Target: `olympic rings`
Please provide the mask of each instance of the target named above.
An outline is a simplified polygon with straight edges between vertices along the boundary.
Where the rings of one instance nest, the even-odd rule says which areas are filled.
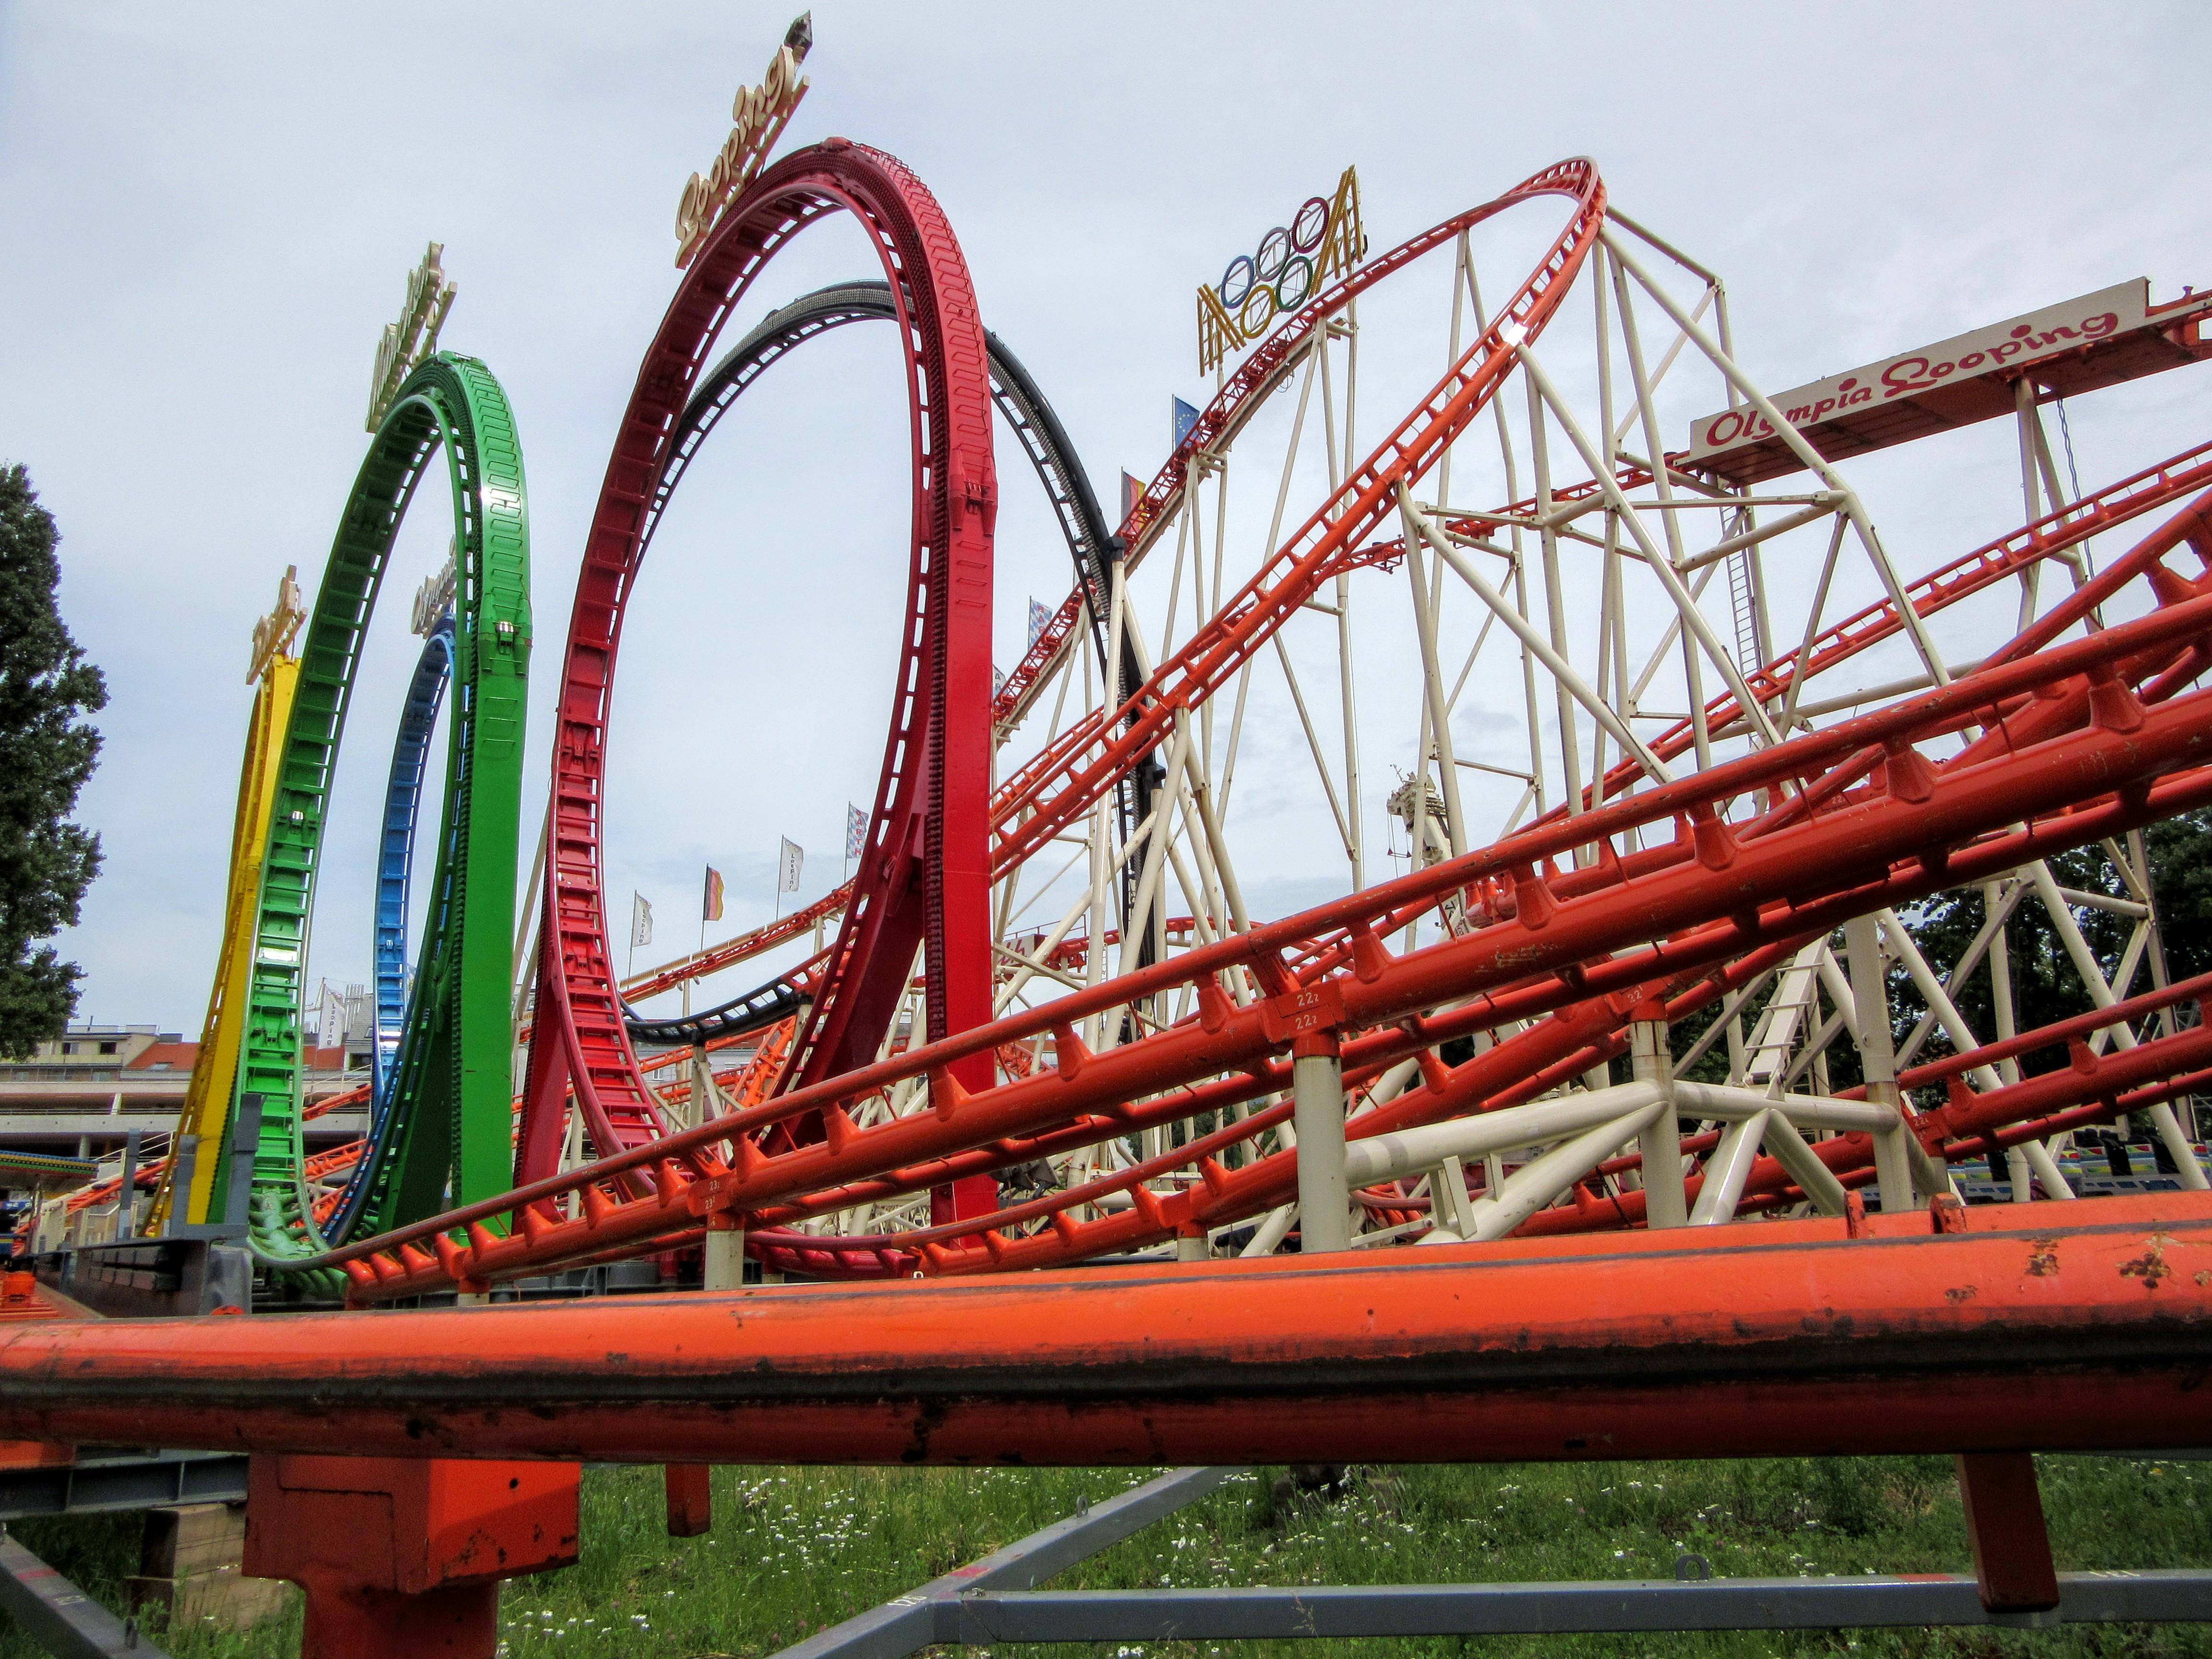
[[[1224,272],[1218,290],[1224,307],[1233,313],[1240,311],[1258,280],[1255,262],[1250,256],[1240,255],[1230,264]]]
[[[1267,233],[1259,246],[1255,263],[1256,271],[1261,281],[1272,283],[1279,276],[1292,252],[1291,232],[1279,226]]]

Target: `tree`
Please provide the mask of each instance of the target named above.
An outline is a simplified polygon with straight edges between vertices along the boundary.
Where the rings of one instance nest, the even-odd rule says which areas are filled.
[[[78,921],[82,896],[101,862],[97,835],[66,820],[96,763],[100,734],[82,717],[106,706],[105,680],[70,636],[56,607],[58,533],[52,515],[40,504],[23,466],[0,469],[0,1057],[27,1059],[40,1041],[60,1035],[76,1006],[81,967],[60,960],[51,938]]]

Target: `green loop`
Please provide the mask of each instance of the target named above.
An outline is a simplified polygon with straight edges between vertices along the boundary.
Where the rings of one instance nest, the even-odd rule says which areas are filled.
[[[385,1133],[360,1178],[371,1183],[356,1232],[378,1231],[511,1186],[511,969],[531,618],[526,489],[514,420],[502,388],[481,362],[442,352],[409,375],[356,476],[301,644],[298,691],[283,750],[259,893],[245,1035],[231,1114],[248,1095],[262,1102],[248,1219],[255,1246],[267,1257],[301,1257],[324,1249],[302,1179],[301,1006],[316,879],[332,781],[364,640],[395,537],[435,450],[445,447],[457,530],[456,636],[448,764],[434,887]],[[219,1219],[228,1188],[227,1136],[210,1214]]]

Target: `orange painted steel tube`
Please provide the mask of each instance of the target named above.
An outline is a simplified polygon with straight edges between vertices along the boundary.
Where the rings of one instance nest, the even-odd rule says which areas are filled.
[[[2200,1387],[2212,1356],[2212,1200],[2175,1194],[1970,1212],[1966,1233],[1936,1236],[1925,1212],[1875,1218],[1863,1238],[1831,1219],[1262,1261],[415,1311],[30,1326],[0,1335],[0,1437],[373,1455],[745,1462],[1132,1464],[1304,1461],[1473,1461],[2152,1447],[2206,1442]]]

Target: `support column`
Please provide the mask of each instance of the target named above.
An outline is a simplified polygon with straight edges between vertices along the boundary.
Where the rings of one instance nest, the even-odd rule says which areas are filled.
[[[690,1063],[690,1102],[684,1127],[696,1127],[721,1115],[722,1104],[713,1075],[705,1045],[701,1042],[693,1045]]]
[[[574,1565],[578,1558],[579,1463],[257,1454],[251,1459],[246,1536],[241,1570],[248,1577],[289,1578],[307,1593],[302,1659],[493,1659],[498,1647],[497,1609],[501,1579]]]
[[[707,1229],[703,1246],[702,1288],[708,1291],[729,1291],[742,1288],[744,1256],[744,1215],[741,1212],[726,1209],[710,1210],[706,1218]]]
[[[1345,1164],[1345,1115],[1339,1042],[1334,1033],[1322,1032],[1298,1037],[1293,1046],[1293,1121],[1296,1134],[1302,1254],[1340,1251],[1350,1248],[1349,1191]]]
[[[1672,1107],[1672,1063],[1664,1005],[1653,999],[1639,1005],[1632,1012],[1631,1030],[1632,1074],[1637,1081],[1655,1083],[1668,1092],[1668,1109],[1638,1136],[1648,1226],[1654,1228],[1684,1226],[1688,1219],[1678,1119]]]
[[[1989,1613],[2019,1614],[2047,1611],[2057,1607],[2060,1597],[2032,1454],[2022,1452],[1958,1454],[1956,1463],[1981,1601]]]
[[[711,1465],[696,1463],[672,1464],[664,1466],[667,1534],[672,1537],[690,1537],[708,1534],[712,1528]]]
[[[1901,1214],[1918,1206],[1911,1174],[1911,1133],[1903,1121],[1900,1092],[1897,1084],[1885,970],[1875,916],[1869,915],[1850,921],[1844,927],[1853,1006],[1854,1036],[1869,1101],[1899,1109],[1899,1119],[1893,1129],[1876,1133],[1873,1138],[1883,1214]]]
[[[1202,1261],[1210,1258],[1206,1228],[1200,1223],[1186,1223],[1178,1227],[1176,1243],[1176,1260],[1186,1261]]]

